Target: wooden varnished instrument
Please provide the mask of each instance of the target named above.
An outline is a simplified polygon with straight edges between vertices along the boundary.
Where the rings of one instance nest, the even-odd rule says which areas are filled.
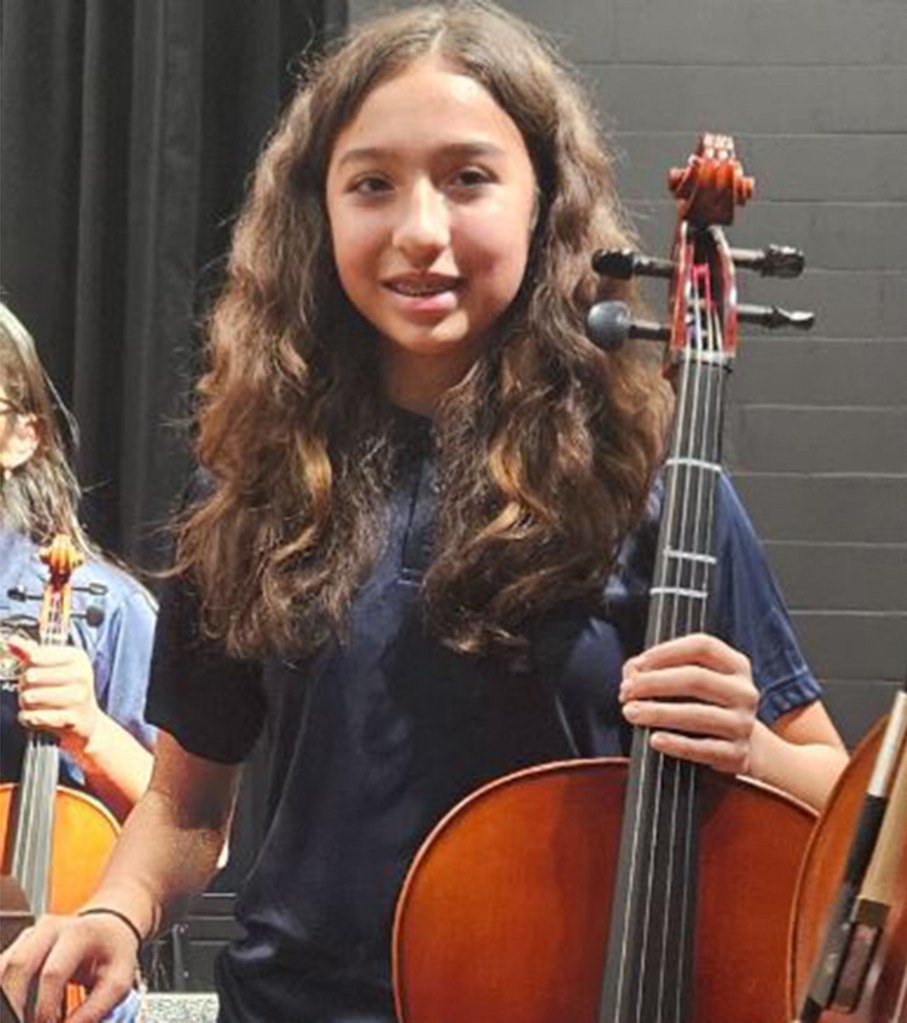
[[[490,784],[464,801],[440,823],[415,858],[398,903],[392,947],[398,1016],[407,1023],[790,1023],[787,980],[788,930],[796,878],[816,815],[795,800],[763,785],[722,775],[655,752],[646,729],[636,730],[630,759],[579,760],[535,767]],[[732,250],[721,228],[753,193],[728,137],[706,135],[685,168],[671,172],[670,185],[678,203],[678,225],[670,259],[651,259],[632,252],[598,252],[592,262],[598,272],[621,278],[643,273],[670,281],[670,325],[634,322],[622,303],[601,303],[589,313],[589,336],[607,349],[632,336],[667,341],[666,369],[678,391],[674,433],[665,469],[665,497],[648,621],[647,645],[703,629],[712,566],[712,511],[720,464],[720,430],[725,380],[736,350],[739,323],[807,327],[812,315],[738,304],[734,271],[739,267],[788,278],[802,271],[803,256],[792,249]]]
[[[824,809],[807,851],[796,899],[791,961],[793,998],[798,1023],[907,1023],[907,680],[903,690],[897,694],[890,716],[877,724],[858,747]]]
[[[60,749],[56,735],[42,730],[29,731],[19,783],[0,785],[0,844],[3,872],[22,892],[33,917],[46,912],[71,913],[84,903],[96,888],[119,831],[115,817],[100,802],[85,793],[58,785]],[[59,534],[41,556],[48,566],[48,580],[44,589],[39,624],[39,639],[44,644],[65,644],[69,638],[71,591],[70,576],[82,559],[67,536]],[[71,1010],[82,997],[82,989],[70,984],[66,1004]]]

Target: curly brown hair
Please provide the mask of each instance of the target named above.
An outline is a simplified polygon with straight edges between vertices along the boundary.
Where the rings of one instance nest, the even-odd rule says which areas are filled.
[[[438,54],[483,85],[522,132],[536,175],[541,201],[522,288],[467,377],[443,397],[434,420],[440,488],[434,559],[422,583],[428,625],[446,644],[463,653],[519,655],[535,620],[556,603],[599,595],[621,539],[639,522],[661,449],[669,397],[656,364],[631,343],[616,353],[600,353],[584,335],[585,311],[604,291],[589,262],[595,248],[629,245],[633,235],[615,192],[610,159],[583,90],[552,47],[536,30],[491,4],[473,1],[417,7],[368,22],[310,68],[263,154],[235,231],[225,288],[211,315],[208,334],[211,368],[201,381],[198,456],[214,483],[180,525],[178,570],[190,570],[201,593],[204,628],[237,656],[311,652],[332,636],[342,637],[349,604],[381,550],[388,487],[402,443],[396,418],[381,392],[374,332],[345,298],[334,266],[325,203],[325,178],[334,141],[374,87],[429,53]],[[637,303],[627,285],[612,285],[607,293]]]

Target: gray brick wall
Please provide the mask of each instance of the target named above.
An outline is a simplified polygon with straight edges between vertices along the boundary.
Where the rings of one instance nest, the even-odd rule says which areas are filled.
[[[805,248],[809,268],[801,282],[740,281],[743,300],[815,309],[818,323],[809,337],[745,335],[734,377],[726,441],[729,466],[769,553],[808,658],[827,688],[827,704],[848,741],[853,743],[888,705],[907,668],[907,7],[902,0],[689,0],[682,4],[634,0],[509,0],[504,4],[549,31],[582,70],[619,152],[619,185],[635,216],[645,247],[660,255],[668,245],[675,217],[664,187],[666,167],[682,162],[702,129],[731,132],[758,189],[730,234],[735,245],[786,243]],[[351,0],[354,20],[383,6],[375,0]]]

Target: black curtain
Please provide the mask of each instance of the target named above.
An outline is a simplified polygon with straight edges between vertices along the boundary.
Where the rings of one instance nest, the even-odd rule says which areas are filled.
[[[84,511],[89,529],[101,545],[138,565],[153,566],[160,561],[161,530],[186,479],[189,463],[186,422],[190,390],[198,369],[198,319],[218,281],[232,222],[263,140],[294,84],[299,52],[316,48],[346,25],[345,0],[2,0],[2,47],[0,51],[0,162],[0,282],[5,300],[34,334],[45,365],[81,426],[78,472],[88,494]]]
[[[0,285],[5,300],[35,336],[43,362],[82,430],[76,465],[88,495],[83,509],[88,529],[101,546],[139,567],[160,567],[168,547],[165,526],[192,469],[187,422],[192,386],[200,367],[198,321],[220,280],[233,220],[263,141],[294,85],[299,53],[316,49],[346,25],[345,0],[0,0],[0,162]],[[234,825],[230,865],[214,883],[221,891],[233,891],[256,853],[271,762],[266,735],[247,766]]]

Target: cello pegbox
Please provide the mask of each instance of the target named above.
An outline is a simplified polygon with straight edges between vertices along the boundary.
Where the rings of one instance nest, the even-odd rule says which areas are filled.
[[[736,155],[732,136],[707,133],[701,136],[696,150],[684,168],[672,168],[668,174],[669,189],[677,201],[679,218],[700,226],[715,224],[727,225],[733,223],[735,207],[744,205],[754,194],[754,179],[746,175]]]
[[[77,567],[83,563],[84,558],[74,545],[72,539],[68,534],[62,533],[56,535],[48,546],[40,550],[39,555],[42,562],[48,566],[51,578],[51,584],[56,588],[64,585]]]

